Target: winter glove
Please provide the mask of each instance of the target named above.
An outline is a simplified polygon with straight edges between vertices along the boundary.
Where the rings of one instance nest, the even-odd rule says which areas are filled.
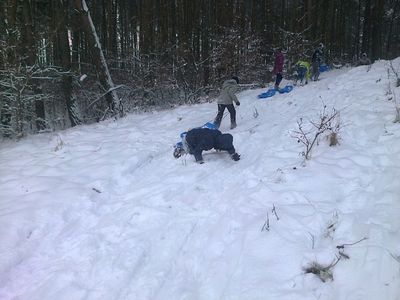
[[[231,155],[231,158],[235,161],[239,161],[240,159],[240,155],[237,153],[235,153]]]
[[[240,102],[239,101],[235,104],[238,106],[240,106]]]

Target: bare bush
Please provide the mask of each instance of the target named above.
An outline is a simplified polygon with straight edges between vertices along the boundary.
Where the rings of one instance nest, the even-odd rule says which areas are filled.
[[[303,268],[304,271],[307,275],[307,273],[311,273],[315,275],[323,282],[329,281],[327,280],[333,281],[333,275],[332,270],[337,263],[341,260],[342,256],[337,256],[335,260],[333,262],[328,265],[324,265],[317,262],[311,262],[308,267]]]
[[[294,131],[292,137],[297,139],[297,142],[302,144],[305,146],[305,150],[300,154],[308,161],[311,157],[311,152],[315,145],[317,145],[319,140],[320,136],[327,132],[329,133],[330,145],[333,146],[338,143],[338,134],[341,127],[339,117],[339,112],[334,107],[329,113],[325,104],[322,111],[320,114],[318,121],[309,120],[309,123],[311,128],[308,130],[304,128],[303,118],[300,118],[297,122],[298,130]]]
[[[303,270],[306,274],[311,273],[315,275],[323,282],[329,281],[327,280],[333,281],[333,269],[341,259],[346,259],[344,260],[350,259],[350,256],[345,253],[344,252],[345,247],[350,246],[352,246],[361,242],[368,239],[369,238],[365,237],[353,243],[347,243],[339,245],[336,247],[338,251],[338,252],[335,256],[335,258],[331,263],[327,265],[321,264],[317,262],[311,262],[308,266],[303,268]]]

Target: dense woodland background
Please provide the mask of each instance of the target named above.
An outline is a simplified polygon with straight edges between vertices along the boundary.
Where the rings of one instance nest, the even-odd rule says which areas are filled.
[[[400,0],[181,0],[85,0],[0,0],[0,130],[3,137],[17,138],[29,133],[68,128],[79,124],[99,121],[106,118],[123,116],[127,112],[213,100],[223,80],[235,73],[239,77],[243,86],[264,85],[272,79],[271,70],[273,62],[272,49],[283,46],[285,57],[285,77],[289,79],[293,72],[292,66],[301,58],[309,60],[316,45],[321,42],[325,44],[325,62],[333,66],[354,63],[364,51],[373,59],[392,59],[400,55]]]

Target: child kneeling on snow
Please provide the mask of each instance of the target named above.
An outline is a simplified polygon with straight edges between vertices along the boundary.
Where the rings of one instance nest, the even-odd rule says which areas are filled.
[[[305,84],[307,84],[310,77],[310,64],[306,61],[299,60],[296,64],[296,70],[297,74],[295,83],[297,84],[297,81],[300,81],[301,86],[302,85],[305,78]]]
[[[196,162],[201,164],[204,163],[202,155],[202,151],[205,151],[213,149],[227,151],[230,155],[233,160],[237,162],[240,158],[240,154],[236,153],[233,144],[233,136],[230,134],[223,134],[218,130],[215,129],[201,128],[190,129],[187,133],[182,133],[182,144],[174,149],[174,158],[179,158],[182,154],[187,153],[194,155]]]

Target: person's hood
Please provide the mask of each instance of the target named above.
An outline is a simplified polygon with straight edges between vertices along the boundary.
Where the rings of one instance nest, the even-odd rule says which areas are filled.
[[[225,88],[231,86],[237,86],[236,80],[232,79],[231,79],[224,81],[222,88]]]

